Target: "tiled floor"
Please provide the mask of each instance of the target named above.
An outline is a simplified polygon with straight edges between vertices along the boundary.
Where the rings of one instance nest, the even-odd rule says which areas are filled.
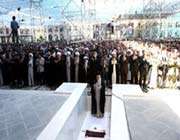
[[[28,91],[12,90],[14,91],[8,90],[0,90],[0,140],[34,140],[40,133],[51,119],[67,98],[68,97],[63,97],[46,93],[40,94],[32,94],[33,91]]]
[[[156,97],[127,97],[125,101],[125,104],[127,113],[127,117],[129,124],[130,133],[132,138],[132,140],[180,140],[180,119],[166,103],[160,99]]]
[[[86,117],[80,133],[78,140],[109,140],[109,133],[110,129],[109,131],[110,125],[110,113],[105,113],[105,114],[103,118],[98,118],[94,117],[89,113],[91,112],[87,112],[87,117]],[[105,139],[95,138],[85,138],[85,131],[88,130],[94,130],[92,129],[96,128],[100,130],[105,130],[106,132],[106,134]]]

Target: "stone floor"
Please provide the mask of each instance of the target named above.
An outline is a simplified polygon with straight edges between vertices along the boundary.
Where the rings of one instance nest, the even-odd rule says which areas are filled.
[[[14,90],[18,89],[23,90],[39,90],[44,91],[48,91],[52,90],[48,87],[44,85],[40,86],[36,86],[30,87],[26,86],[28,87],[18,88],[13,88],[9,86],[1,86],[0,89],[10,90]]]
[[[68,98],[64,96],[53,95],[49,92],[39,91],[33,91],[11,90],[0,90],[0,140],[32,140],[36,139],[36,138],[45,127],[55,114],[57,111],[65,101]],[[43,94],[41,93],[39,92],[43,92]]]
[[[36,138],[45,127],[65,101],[69,97],[65,96],[53,95],[53,91],[46,91],[46,87],[42,87],[41,91],[36,90],[32,89],[16,90],[0,90],[0,140],[35,140]],[[125,97],[125,106],[127,114],[127,118],[130,132],[132,140],[180,140],[180,110],[178,104],[180,100],[179,90],[165,89],[159,89],[157,90],[150,90],[150,92],[144,96],[138,97]],[[106,129],[107,135],[105,139],[109,140],[110,114],[107,113],[103,119],[98,119],[92,116],[88,113],[81,130],[78,140],[85,140],[84,134],[86,129],[91,129],[95,127],[102,129]],[[111,90],[107,88],[106,94],[111,96]],[[107,100],[108,106],[110,106],[110,100]],[[169,96],[162,97],[160,96],[166,94]],[[174,96],[170,93],[175,93],[176,95]],[[154,96],[148,96],[150,95],[156,95]]]
[[[180,119],[166,103],[158,98],[154,97],[126,97],[125,100],[125,106],[127,114],[127,118],[130,132],[132,140],[180,140]]]

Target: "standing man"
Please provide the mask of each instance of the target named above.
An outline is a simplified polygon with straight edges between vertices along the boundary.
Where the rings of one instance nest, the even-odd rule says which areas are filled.
[[[96,93],[95,95],[94,84],[96,83],[96,79],[97,73],[102,71],[102,68],[100,63],[101,61],[101,59],[98,55],[97,57],[97,53],[95,49],[93,52],[93,54],[90,60],[89,67],[90,65],[89,72],[89,82],[91,89],[91,113],[92,115],[96,115],[97,110],[96,109],[97,104],[96,103],[96,99],[95,97]]]
[[[69,50],[66,55],[66,76],[67,82],[71,82],[71,53]]]
[[[16,17],[14,16],[12,17],[11,26],[11,31],[12,29],[11,33],[12,37],[12,42],[14,43],[18,43],[18,31],[19,25],[16,20]]]
[[[109,62],[109,74],[110,84],[110,88],[112,88],[112,85],[118,83],[118,74],[119,76],[118,71],[118,66],[117,55],[116,51],[113,51],[112,53],[112,57]]]
[[[148,61],[147,60],[146,56],[144,54],[144,56],[140,58],[139,62],[139,66],[140,76],[139,83],[143,90],[147,92],[147,77],[149,70],[150,66]]]
[[[88,82],[88,78],[89,66],[89,60],[88,56],[84,56],[83,59],[83,63],[81,77],[82,81],[80,82]]]
[[[96,79],[94,84],[93,87],[94,85],[93,91],[95,95],[95,103],[93,107],[95,110],[96,117],[100,118],[104,116],[105,102],[105,86],[104,81],[101,77],[101,74],[99,73],[96,74]]]
[[[45,61],[45,59],[39,54],[38,53],[38,58],[36,60],[36,64],[37,70],[36,68],[37,72],[37,81],[39,85],[45,84],[44,83],[44,71],[45,67],[44,69]]]
[[[131,84],[138,84],[138,79],[139,65],[139,61],[138,57],[136,53],[135,53],[131,56],[130,60],[130,64],[131,78]]]
[[[80,54],[77,50],[75,53],[74,62],[74,80],[75,82],[79,82],[79,72],[80,66],[79,68],[80,60]]]
[[[121,84],[127,84],[128,69],[128,64],[129,62],[126,52],[124,51],[122,56],[120,58],[120,62],[119,60],[120,66],[120,70],[121,80]]]
[[[31,53],[29,53],[29,57],[28,66],[28,85],[30,86],[34,86],[34,76],[33,63],[33,54]]]

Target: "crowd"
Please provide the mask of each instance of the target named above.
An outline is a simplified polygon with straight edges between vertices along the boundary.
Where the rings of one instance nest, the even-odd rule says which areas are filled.
[[[179,79],[180,53],[179,49],[171,46],[171,44],[167,44],[144,42],[126,41],[122,42],[117,40],[112,41],[85,41],[66,44],[66,42],[62,43],[60,42],[36,44],[36,43],[14,45],[12,44],[5,44],[0,46],[0,85],[9,85],[15,87],[19,87],[39,85],[47,85],[54,88],[64,82],[88,82],[90,85],[94,83],[96,79],[96,74],[99,73],[106,86],[111,87],[115,83],[128,84],[126,83],[139,84],[144,90],[148,86],[153,88],[160,87],[166,87],[169,83],[173,88]]]
[[[117,83],[126,84],[139,84],[146,93],[148,88],[165,87],[177,88],[177,84],[180,80],[180,50],[178,50],[179,46],[175,47],[170,46],[173,44],[154,43],[150,42],[124,41],[113,40],[115,41],[86,41],[70,43],[65,42],[43,43],[38,44],[34,43],[24,44],[8,44],[0,45],[0,86],[9,85],[12,87],[19,88],[26,86],[45,85],[55,88],[64,82],[83,82],[88,83],[91,88],[91,113],[98,117],[104,117],[105,99],[105,87],[112,88],[112,85]]]

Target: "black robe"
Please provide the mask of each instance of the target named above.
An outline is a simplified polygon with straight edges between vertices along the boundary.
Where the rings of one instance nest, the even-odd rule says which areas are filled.
[[[121,80],[121,84],[127,84],[128,68],[128,61],[129,61],[127,56],[126,55],[126,60],[123,60],[123,56],[120,57],[120,63],[119,61],[120,65],[120,70]]]
[[[80,61],[79,74],[79,82],[83,83],[87,83],[88,81],[88,75],[89,67],[89,63],[87,67],[87,72],[85,68],[84,60],[82,60]]]
[[[142,86],[144,89],[147,85],[146,84],[147,77],[150,67],[150,65],[148,61],[143,59],[143,57],[140,57],[139,59],[140,63],[139,67],[140,75],[139,83],[141,87]]]
[[[100,99],[100,110],[103,115],[105,111],[105,100],[106,102],[105,95],[105,84],[103,80],[103,78],[101,84]],[[97,107],[95,95],[95,91],[94,86],[91,91],[91,96],[92,94],[91,99],[91,112],[92,114],[96,114],[97,112]]]
[[[97,59],[91,58],[89,64],[88,79],[88,83],[92,86],[94,83],[95,82],[97,73],[100,73],[102,71],[101,60],[99,57]]]
[[[54,75],[56,75],[54,77],[55,81],[55,85],[56,87],[60,86],[63,82],[65,78],[65,74],[64,76],[65,70],[65,63],[62,58],[61,59],[61,60],[57,62],[59,63],[55,63]]]
[[[139,59],[138,58],[134,59],[131,57],[130,60],[130,64],[131,78],[131,84],[138,84],[138,79],[139,65]]]
[[[101,60],[99,57],[95,59],[93,58],[91,58],[89,63],[90,65],[88,75],[88,83],[90,84],[91,90],[91,112],[92,114],[96,114],[96,103],[95,94],[94,85],[96,82],[96,75],[100,73],[102,71]],[[105,87],[103,84],[102,89],[102,95],[104,94],[105,97]],[[100,98],[102,98],[100,102],[102,103],[100,106],[103,108],[102,106],[104,105],[102,104],[106,101],[103,101],[103,96]]]

